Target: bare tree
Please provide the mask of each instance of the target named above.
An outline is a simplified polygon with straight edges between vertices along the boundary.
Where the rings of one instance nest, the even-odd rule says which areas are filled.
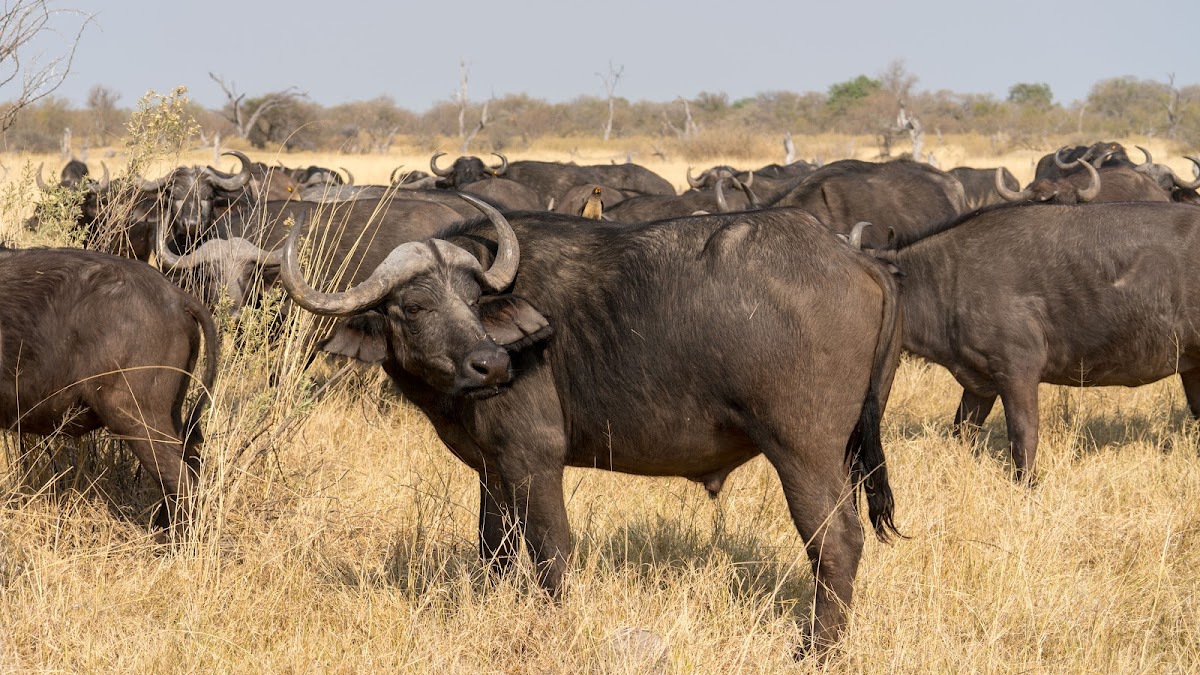
[[[227,99],[227,110],[224,117],[234,124],[236,134],[242,138],[247,138],[263,115],[278,107],[307,97],[306,93],[293,86],[281,91],[269,93],[262,96],[257,105],[247,114],[243,101],[246,97],[246,93],[238,93],[235,83],[231,81],[227,84],[223,77],[210,72],[210,76],[221,88]]]
[[[465,60],[460,60],[460,81],[456,96],[459,107],[458,119],[459,131],[461,141],[460,153],[466,154],[470,144],[479,132],[485,128],[488,122],[488,114],[490,99],[484,103],[478,124],[468,133],[466,129],[466,115],[469,102],[468,94],[469,66]]]
[[[897,118],[897,126],[898,130],[908,132],[912,141],[912,158],[916,161],[922,161],[922,151],[924,136],[923,126],[919,120],[915,115],[911,115],[906,109],[905,103],[902,100],[899,105],[900,109]]]
[[[794,143],[790,131],[785,133],[783,144],[784,144],[785,153],[784,164],[786,165],[790,165],[795,161],[796,151]]]
[[[103,85],[94,85],[87,94],[86,104],[92,114],[92,145],[102,146],[106,144],[109,137],[120,124],[121,120],[121,113],[117,106],[120,95],[114,90]]]
[[[8,102],[0,106],[0,132],[7,131],[14,123],[17,113],[23,108],[49,95],[61,85],[70,71],[82,32],[91,21],[92,15],[70,9],[53,9],[51,0],[6,0],[0,19],[0,88],[19,81],[20,87],[12,97],[5,91]],[[29,55],[36,48],[39,53],[45,49],[45,34],[63,35],[66,45],[63,54],[45,60],[37,53]],[[63,34],[51,25],[67,17],[80,22],[78,29]]]
[[[608,74],[596,73],[601,79],[606,92],[608,109],[608,117],[604,128],[603,139],[606,143],[610,139],[615,113],[615,100],[614,91],[623,73],[624,67],[623,65],[616,69],[610,59]]]
[[[1187,97],[1181,97],[1180,91],[1175,85],[1175,74],[1171,72],[1168,76],[1168,101],[1166,105],[1167,123],[1167,137],[1173,139],[1177,136],[1177,131],[1182,119],[1182,113],[1180,106],[1187,103]]]

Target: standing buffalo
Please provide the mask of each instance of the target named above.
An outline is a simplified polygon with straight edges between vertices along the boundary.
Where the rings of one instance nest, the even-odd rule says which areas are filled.
[[[812,173],[798,186],[774,205],[779,206],[797,206],[810,212],[834,232],[848,234],[856,223],[865,221],[880,226],[866,231],[863,244],[872,248],[881,248],[887,245],[889,229],[902,237],[925,231],[933,225],[952,219],[967,209],[962,185],[951,175],[925,164],[908,160],[874,163],[855,160],[840,160],[826,165]]]
[[[916,243],[899,241],[899,249],[878,254],[901,270],[904,348],[948,368],[965,390],[954,423],[976,427],[984,422],[999,395],[1004,406],[1012,457],[1018,479],[1033,480],[1038,442],[1038,382],[1078,386],[1143,385],[1178,373],[1192,414],[1200,417],[1200,262],[1193,253],[1200,248],[1200,209],[1187,205],[1135,202],[1068,206],[1004,206],[968,215]]]
[[[340,337],[325,348],[362,360],[379,362],[409,400],[420,406],[455,455],[479,472],[481,484],[481,555],[504,570],[517,555],[522,535],[542,586],[559,595],[571,547],[562,483],[564,466],[592,467],[643,475],[686,476],[717,492],[730,471],[762,453],[779,474],[793,521],[808,549],[816,584],[813,641],[823,649],[842,633],[863,542],[854,493],[864,485],[872,524],[881,540],[891,533],[893,504],[878,427],[898,357],[896,287],[884,267],[848,247],[804,211],[788,209],[682,219],[636,227],[595,225],[592,221],[554,214],[515,213],[511,225],[499,212],[465,195],[488,214],[489,221],[466,222],[431,239],[403,244],[363,283],[339,294],[316,291],[303,279],[298,260],[298,230],[289,237],[280,274],[293,301],[320,315],[352,316]]]
[[[200,436],[197,424],[214,382],[218,345],[212,317],[202,305],[143,263],[97,252],[66,249],[0,250],[0,427],[24,433],[81,435],[102,427],[123,440],[163,488],[167,508],[159,511],[157,523],[163,525],[181,522],[175,499],[188,497],[195,482]],[[203,340],[205,367],[199,379],[202,397],[185,420],[182,413],[185,397]]]

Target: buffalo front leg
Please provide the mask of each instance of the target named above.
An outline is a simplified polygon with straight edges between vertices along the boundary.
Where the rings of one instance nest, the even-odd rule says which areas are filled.
[[[564,574],[571,547],[569,529],[562,486],[563,471],[561,466],[529,472],[507,472],[502,465],[501,470],[505,487],[521,526],[527,549],[531,557],[538,582],[551,596],[557,598],[561,595]]]
[[[964,388],[962,399],[955,416],[953,432],[955,436],[967,443],[975,443],[978,437],[978,433],[992,410],[996,400],[997,395],[985,396],[977,395]]]
[[[997,382],[1006,418],[1011,454],[1015,469],[1015,479],[1019,482],[1032,484],[1035,480],[1036,460],[1039,438],[1038,379],[1036,375],[1030,374],[1025,376],[1000,378]]]
[[[519,533],[517,519],[505,498],[505,491],[502,483],[494,473],[490,475],[480,472],[480,510],[479,517],[480,539],[479,548],[481,558],[491,571],[501,575],[509,570],[519,548]]]

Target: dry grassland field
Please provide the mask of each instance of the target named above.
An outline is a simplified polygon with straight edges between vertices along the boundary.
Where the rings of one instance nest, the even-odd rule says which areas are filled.
[[[1032,490],[1012,482],[1003,416],[998,405],[977,448],[953,439],[949,428],[961,391],[945,369],[905,356],[882,425],[899,527],[908,537],[886,546],[867,538],[845,638],[826,662],[793,657],[813,594],[809,564],[774,472],[762,457],[734,472],[716,501],[697,483],[568,468],[564,487],[576,548],[564,599],[555,605],[535,585],[527,559],[504,580],[489,579],[476,553],[478,478],[446,450],[420,412],[394,394],[379,369],[360,368],[317,401],[312,389],[343,365],[329,360],[303,374],[303,335],[312,317],[289,318],[279,343],[267,343],[270,303],[235,331],[226,321],[214,404],[205,417],[205,484],[197,527],[174,549],[157,546],[147,526],[160,493],[127,450],[102,435],[82,440],[7,437],[0,460],[0,672],[775,673],[1200,673],[1200,431],[1188,416],[1177,378],[1136,389],[1041,387],[1040,483]],[[510,158],[607,163],[633,149],[636,160],[682,187],[688,161],[650,156],[649,145],[625,140],[580,146],[566,139],[508,153]],[[0,191],[0,237],[24,245],[53,245],[53,235],[24,233],[19,222],[31,212],[32,168],[42,161],[56,173],[60,157],[6,157],[10,173]],[[429,150],[411,146],[388,156],[250,155],[263,161],[347,167],[361,183],[385,181],[397,164],[427,170]],[[985,139],[948,139],[933,149],[941,165],[1007,166],[1026,183],[1039,150],[992,155]],[[870,138],[797,138],[800,157],[870,157],[876,150]],[[750,166],[781,160],[777,139],[763,139],[742,156],[691,161],[698,169],[722,162]],[[1163,143],[1150,143],[1152,153],[1185,177],[1191,166]],[[211,162],[211,151],[197,151],[153,165]],[[90,165],[102,157],[117,172],[124,156],[93,150]]]

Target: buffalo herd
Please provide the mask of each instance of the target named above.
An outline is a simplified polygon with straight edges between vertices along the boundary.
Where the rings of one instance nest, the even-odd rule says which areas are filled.
[[[92,176],[75,160],[44,190],[75,190],[84,194],[73,229],[88,250],[0,248],[0,421],[14,432],[81,434],[102,427],[123,439],[164,489],[158,524],[171,534],[187,523],[187,500],[199,480],[200,412],[217,375],[218,339],[211,312],[220,305],[235,319],[274,286],[287,293],[279,312],[305,311],[335,319],[316,344],[321,351],[381,366],[405,398],[421,409],[451,452],[480,475],[479,550],[490,569],[508,569],[524,543],[542,588],[561,594],[571,545],[563,488],[564,467],[590,467],[641,475],[687,477],[716,497],[732,470],[761,454],[777,472],[795,527],[806,544],[816,586],[808,646],[823,652],[843,632],[864,540],[858,512],[862,501],[875,534],[883,542],[898,534],[880,428],[902,349],[947,368],[963,388],[954,431],[970,440],[999,398],[1005,408],[1014,479],[1030,485],[1037,479],[1038,384],[1136,386],[1178,374],[1193,416],[1200,413],[1200,183],[1181,177],[1149,156],[1136,164],[1119,143],[1101,142],[1047,154],[1024,189],[1006,169],[957,168],[947,172],[912,160],[805,162],[746,170],[720,165],[687,177],[686,192],[635,163],[596,166],[468,157],[441,164],[434,154],[427,173],[395,171],[386,184],[358,185],[347,170],[261,164],[236,151],[237,172],[183,165],[158,178]],[[322,266],[301,255],[302,241],[321,249]],[[192,411],[183,410],[190,383],[202,391]]]

